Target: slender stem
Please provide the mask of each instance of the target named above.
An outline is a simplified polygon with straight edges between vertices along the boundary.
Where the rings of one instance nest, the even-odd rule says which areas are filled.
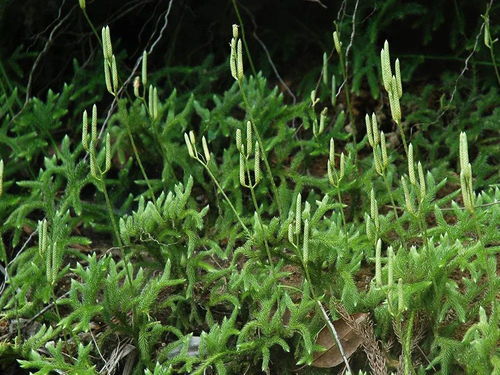
[[[406,157],[408,157],[408,147],[405,134],[401,123],[399,122],[401,121],[396,121],[397,126],[401,136],[403,142],[404,150],[405,148]]]
[[[399,220],[399,218],[396,207],[394,199],[389,181],[387,177],[386,173],[383,173],[383,178],[386,188],[387,191],[389,195],[394,214],[395,215],[396,227],[402,243],[404,247],[405,246],[404,235],[404,231]]]
[[[396,221],[399,219],[393,195],[391,189],[391,187],[386,174],[384,172],[383,177],[383,179],[388,193],[390,198],[391,204],[392,205]]]
[[[479,243],[480,242],[482,242],[481,236],[481,232],[476,212],[473,212],[473,216],[474,222],[475,227]]]
[[[493,46],[494,42],[489,32],[487,33],[487,32],[489,28],[489,15],[491,8],[493,4],[493,0],[491,0],[487,7],[485,14],[483,17],[485,21],[483,25],[485,29],[486,30],[483,31],[488,34],[484,36],[488,39],[488,44],[487,46],[490,51],[490,54],[491,58],[494,68],[497,80],[500,86],[500,74],[497,65],[494,52]]]
[[[351,126],[354,146],[357,144],[356,140],[356,136],[357,130],[355,125],[353,109],[351,104],[348,80],[348,74],[343,53],[339,53],[341,69],[344,77],[344,87],[346,102],[348,109]],[[357,153],[355,153],[355,162],[357,159]]]
[[[497,80],[500,86],[500,74],[497,65],[494,53],[491,37],[490,38],[491,47],[489,47],[491,59],[492,59],[493,64]]]
[[[254,190],[254,186],[251,184],[250,177],[250,172],[247,167],[247,163],[245,159],[245,168],[247,172],[247,175],[249,183],[249,187],[254,207],[257,214],[257,218],[259,222],[259,226],[263,229],[262,219],[259,211],[257,202]],[[271,254],[267,240],[264,234],[264,239],[263,237],[265,247],[269,262],[272,267],[273,271],[274,269],[274,265],[273,263]]]
[[[337,198],[341,206],[340,213],[341,211],[342,223],[343,221],[344,230],[346,230],[346,221],[343,206],[342,200],[340,192],[340,188],[338,186],[337,189]]]
[[[423,238],[425,248],[428,249],[428,242],[426,234],[425,226],[425,222],[424,218],[421,214],[423,213],[421,212],[419,212],[419,224],[422,238]]]
[[[126,121],[126,126],[128,135],[132,146],[135,157],[138,163],[143,176],[150,191],[151,196],[154,203],[156,204],[156,198],[151,184],[148,178],[137,150],[135,142],[131,132],[129,124]]]
[[[408,54],[400,53],[398,54],[399,58],[405,58],[414,59],[414,58],[430,60],[435,60],[454,61],[463,62],[467,59],[463,58],[454,56],[438,55],[413,54]],[[494,64],[488,61],[475,60],[470,62],[471,65],[473,65],[492,66]]]
[[[168,166],[168,173],[174,178],[176,178],[175,173],[172,167],[172,163],[170,161],[168,150],[166,145],[162,141],[161,143],[160,134],[158,131],[157,123],[152,117],[145,99],[144,96],[145,95],[137,97],[143,105],[145,109],[146,113],[151,120],[151,125],[153,134],[163,156],[166,162],[164,165]],[[144,90],[145,93],[145,87]]]
[[[348,251],[349,247],[349,243],[347,227],[343,205],[342,198],[340,193],[340,189],[341,188],[337,187],[337,198],[341,206],[341,208],[340,210],[343,224],[345,239],[345,244],[346,248],[345,251]]]
[[[259,212],[258,211],[257,204],[253,187],[251,187],[250,190],[251,190],[251,194],[254,205],[256,208],[257,216],[259,223],[259,225],[262,229],[263,227],[261,216]],[[264,242],[268,259],[270,264],[273,268],[274,270],[274,265],[273,263],[271,254],[269,246],[267,240],[264,235]]]
[[[264,147],[264,144],[260,135],[260,133],[257,128],[252,114],[250,110],[250,106],[240,80],[238,82],[243,99],[248,112],[249,116],[251,120],[252,128],[257,138],[261,151],[261,155],[267,170],[271,183],[272,190],[275,197],[278,208],[280,219],[281,221],[283,216],[282,213],[282,206],[272,172]]]
[[[114,215],[111,203],[105,182],[103,176],[101,182],[102,191],[105,197],[106,204],[108,212],[117,241],[125,267],[128,281],[131,287],[133,287],[132,277],[123,250],[123,246]]]
[[[195,159],[197,160],[202,164],[215,184],[219,191],[223,196],[226,201],[229,205],[236,217],[247,234],[251,233],[243,222],[240,216],[231,202],[218,182],[216,178],[213,174],[209,168],[207,164],[203,163],[200,159]]]
[[[58,308],[57,304],[57,300],[52,284],[51,289],[51,295],[52,303],[54,306],[55,312],[58,320],[61,321],[62,319],[62,317]],[[75,334],[71,329],[70,332],[70,333],[74,341],[77,342],[77,338]],[[63,334],[66,342],[69,342],[69,336],[65,331]]]
[[[95,28],[86,11],[86,9],[82,9],[84,16],[90,27],[96,38],[101,46],[102,48],[102,42],[100,37]]]
[[[108,212],[112,226],[117,242],[120,247],[120,249],[123,245],[123,244],[120,237],[117,224],[114,216],[112,207],[108,192],[104,180],[101,180],[101,189],[105,197],[106,204]]]

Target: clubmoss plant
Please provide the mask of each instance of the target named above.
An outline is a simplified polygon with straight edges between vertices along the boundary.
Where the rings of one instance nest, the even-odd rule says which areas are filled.
[[[251,112],[249,102],[242,85],[242,80],[244,79],[243,62],[243,54],[241,44],[241,39],[239,39],[238,29],[238,25],[233,25],[233,37],[231,41],[230,67],[232,76],[237,82],[247,111],[250,118],[250,122],[251,124],[258,143],[261,149],[260,152],[266,168],[274,196],[276,200],[280,217],[282,217],[282,204],[280,200],[280,196],[278,193],[271,167],[269,163],[265,149],[263,147],[263,142],[259,132],[256,126],[255,121]]]
[[[94,104],[92,108],[91,128],[90,137],[88,130],[88,115],[86,109],[83,113],[82,120],[82,142],[83,148],[90,154],[90,174],[94,179],[96,186],[104,195],[109,216],[115,236],[115,238],[120,247],[122,246],[118,228],[106,185],[105,178],[106,173],[110,170],[112,153],[111,146],[110,134],[106,132],[104,151],[104,165],[100,165],[99,158],[102,164],[102,152],[98,154],[96,150],[98,140],[97,121],[97,106]]]
[[[362,21],[339,14],[330,52],[317,57],[323,65],[293,83],[297,95],[292,101],[260,73],[249,75],[243,68],[250,55],[242,27],[234,26],[228,66],[235,81],[222,92],[228,63],[216,67],[210,57],[198,66],[152,65],[153,54],[140,52],[125,79],[124,51],[113,51],[108,26],[101,33],[103,52],[90,54],[84,69],[76,62],[77,77],[59,92],[50,91],[45,98],[33,98],[29,88],[10,89],[15,79],[5,80],[0,63],[0,275],[0,367],[18,365],[37,375],[60,373],[84,374],[115,373],[123,367],[132,374],[315,374],[347,371],[352,374],[495,374],[498,369],[498,223],[500,194],[496,161],[497,90],[484,80],[490,70],[477,53],[470,58],[475,80],[446,71],[442,82],[405,87],[405,117],[401,114],[402,84],[400,60],[391,65],[388,43],[382,50],[382,81],[376,79],[377,49],[360,34],[366,23],[373,26],[369,37],[376,41],[382,35],[378,28],[395,14],[388,2],[373,10],[360,1],[358,13],[367,15]],[[344,110],[349,111],[348,127],[359,125],[347,103],[365,111],[366,136],[358,144],[352,131],[346,132]],[[400,134],[389,134],[376,94],[379,87],[388,93],[392,119]],[[109,90],[107,118],[100,124],[97,106],[85,110]],[[406,123],[416,124],[404,154],[400,152],[397,138],[405,139]],[[452,86],[458,85],[454,102],[433,100]],[[366,77],[373,99],[359,94],[359,77]],[[405,56],[405,79],[418,66]],[[158,39],[131,50],[152,52]],[[348,46],[343,37],[347,25],[353,27]],[[496,26],[491,23],[487,42],[491,45]],[[336,90],[345,91],[346,100],[337,100]],[[102,70],[102,57],[105,65],[105,81],[95,71]],[[469,155],[467,140],[474,140],[474,152]],[[448,168],[456,163],[460,178]],[[98,5],[87,1],[82,11]],[[24,107],[20,92],[30,97]],[[318,368],[328,359],[330,368]],[[257,24],[252,30],[258,41]]]
[[[395,66],[395,75],[392,74],[390,53],[389,48],[389,44],[386,39],[383,48],[380,53],[380,57],[382,76],[383,85],[388,95],[392,119],[396,124],[400,133],[406,154],[408,155],[408,148],[405,133],[401,123],[402,116],[401,112],[400,99],[403,94],[399,59],[396,59]]]
[[[238,220],[242,228],[249,234],[249,230],[242,220],[240,215],[229,198],[224,191],[221,186],[217,179],[211,170],[209,164],[211,159],[210,154],[208,149],[208,145],[204,136],[202,138],[202,142],[203,154],[198,153],[196,146],[196,140],[193,130],[188,133],[184,133],[184,138],[185,142],[188,152],[189,156],[194,159],[202,165],[207,172],[220,193],[221,193],[233,212],[235,216]]]
[[[102,45],[104,60],[105,81],[108,92],[117,97],[120,91],[119,80],[115,55],[113,53],[112,45],[109,26],[105,26],[102,30]],[[136,160],[139,165],[142,174],[148,186],[150,194],[153,200],[156,200],[155,194],[150,181],[148,177],[137,148],[129,123],[125,122],[128,135],[134,154]],[[148,104],[147,108],[153,121],[157,119],[158,115],[158,95],[156,89],[150,85],[149,89]],[[146,76],[147,70],[147,59],[143,65],[142,71]],[[143,58],[148,55],[147,54],[143,54]],[[144,91],[146,86],[143,83]]]
[[[337,198],[340,205],[340,210],[345,234],[347,231],[347,226],[344,209],[344,205],[342,199],[340,187],[343,180],[345,176],[346,163],[344,151],[340,155],[339,164],[338,171],[335,164],[335,146],[334,139],[331,137],[329,147],[329,155],[327,163],[327,174],[329,183],[337,190]]]

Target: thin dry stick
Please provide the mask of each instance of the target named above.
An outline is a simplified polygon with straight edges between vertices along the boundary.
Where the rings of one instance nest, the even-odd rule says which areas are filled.
[[[99,355],[101,359],[104,363],[106,363],[106,359],[103,356],[101,352],[98,344],[96,340],[94,335],[93,334],[91,329],[90,328],[89,332],[91,336],[92,340]]]
[[[345,87],[345,91],[346,103],[348,108],[349,114],[349,118],[352,134],[353,139],[353,143],[356,144],[356,128],[350,96],[348,81],[349,77],[349,53],[352,46],[355,34],[356,27],[356,16],[359,0],[356,0],[352,18],[352,28],[351,32],[350,41],[346,49],[345,56],[344,58],[340,53],[340,61],[342,68],[343,66],[344,79],[337,92],[336,97],[339,95],[344,85]],[[357,152],[354,156],[355,160],[355,164],[357,164]]]
[[[46,53],[49,47],[52,43],[56,32],[63,24],[69,17],[73,11],[77,7],[73,5],[73,7],[60,22],[56,24],[52,30],[46,43],[43,50],[39,53],[33,65],[29,75],[26,92],[25,99],[25,103],[22,108],[20,113],[28,103],[31,90],[32,81],[34,72],[44,54]],[[61,5],[58,12],[58,18],[60,18],[62,12],[62,8],[66,0],[64,0]]]
[[[350,41],[347,48],[346,47],[345,60],[346,58],[345,71],[346,73],[343,81],[339,87],[337,91],[336,96],[337,98],[339,96],[342,90],[344,85],[347,85],[348,75],[348,68],[349,64],[348,55],[353,43],[353,41],[355,34],[355,29],[356,15],[357,9],[359,2],[359,0],[357,0],[355,4],[352,20],[353,25],[350,38]],[[342,6],[345,6],[344,2]],[[345,8],[344,10],[344,15],[345,13]],[[340,15],[340,11],[339,9],[339,13]]]
[[[325,9],[329,8],[325,5],[319,0],[305,0],[307,1],[319,4],[319,5]]]
[[[269,63],[272,69],[278,80],[288,94],[291,96],[293,105],[295,105],[297,100],[296,101],[296,97],[290,88],[282,78],[273,62],[269,52],[266,46],[263,42],[254,31],[253,36],[258,42],[261,46],[265,52]]]
[[[352,18],[352,29],[350,39],[350,41],[346,49],[345,57],[346,59],[346,71],[348,74],[349,68],[349,58],[348,60],[350,49],[352,48],[353,42],[355,36],[356,28],[356,15],[358,7],[359,1],[360,0],[356,0]]]
[[[339,20],[340,24],[342,22],[346,13],[346,9],[347,1],[345,0],[343,0],[339,8],[336,19]]]
[[[320,301],[317,300],[317,303],[321,310],[324,318],[331,333],[335,340],[341,354],[343,360],[345,364],[348,371],[352,374],[352,370],[351,369],[347,358],[345,354],[345,352],[339,338],[336,330],[327,313],[323,307]]]

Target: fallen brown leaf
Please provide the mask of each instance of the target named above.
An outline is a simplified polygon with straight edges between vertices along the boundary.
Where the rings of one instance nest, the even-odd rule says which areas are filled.
[[[334,367],[342,363],[343,359],[339,348],[336,343],[335,339],[330,332],[330,331],[326,325],[319,333],[315,342],[327,349],[324,351],[314,353],[313,358],[312,366],[322,368],[329,368]],[[337,319],[333,324],[337,333],[345,354],[346,358],[349,358],[358,348],[362,343],[363,339],[350,327],[344,319]],[[358,313],[351,316],[359,325],[368,317],[368,313]]]

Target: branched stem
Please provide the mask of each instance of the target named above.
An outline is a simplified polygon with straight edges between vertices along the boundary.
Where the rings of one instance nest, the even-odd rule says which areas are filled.
[[[251,119],[252,129],[257,138],[259,145],[261,153],[262,158],[266,167],[271,183],[272,190],[275,197],[279,212],[280,220],[283,220],[282,210],[282,206],[280,198],[277,189],[269,162],[264,148],[264,144],[255,123],[255,121],[251,112],[248,100],[244,91],[240,80],[238,80],[238,84],[246,107],[250,118]]]

